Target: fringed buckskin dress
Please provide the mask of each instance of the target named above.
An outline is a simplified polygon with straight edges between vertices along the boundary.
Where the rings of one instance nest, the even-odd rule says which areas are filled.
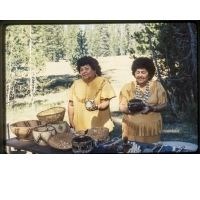
[[[162,128],[162,118],[160,112],[149,112],[146,114],[142,114],[138,112],[139,113],[129,114],[124,114],[122,121],[122,137],[128,137],[128,140],[142,142],[147,143],[151,143],[158,142],[160,139],[160,135]],[[167,96],[165,91],[163,87],[159,81],[155,80],[151,80],[149,83],[150,89],[150,93],[149,97],[147,101],[150,105],[154,106],[163,104],[167,102]],[[135,98],[136,88],[136,80],[124,85],[120,93],[120,98],[119,96],[120,103],[127,104],[129,100]]]
[[[101,100],[107,99],[111,99],[115,97],[115,93],[111,85],[107,79],[103,77],[97,76],[95,79],[88,83],[85,82],[81,79],[74,81],[74,82],[70,89],[68,94],[69,100],[73,101],[74,109],[74,116],[73,121],[75,125],[75,130],[76,132],[81,131],[83,131],[90,128],[100,127],[104,127],[108,128],[110,132],[113,130],[114,126],[113,122],[111,118],[110,110],[109,106],[107,109],[103,110],[88,111],[85,107],[85,101],[88,100],[94,100],[96,104],[100,104]]]

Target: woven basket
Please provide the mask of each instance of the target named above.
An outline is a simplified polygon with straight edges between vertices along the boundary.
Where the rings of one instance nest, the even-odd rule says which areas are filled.
[[[137,112],[138,112],[142,111],[145,107],[145,105],[143,101],[139,99],[131,99],[128,103],[128,107],[129,111],[134,112],[132,113]]]
[[[72,140],[72,149],[73,153],[81,154],[84,153],[89,153],[93,150],[95,146],[95,142],[94,141],[91,137],[86,135],[87,136],[83,135],[81,135],[74,137]]]
[[[50,146],[56,149],[64,150],[68,150],[72,148],[72,139],[74,138],[74,134],[73,134],[70,132],[66,133],[59,133],[54,136],[50,137],[50,139],[48,141],[49,146]]]
[[[46,146],[48,141],[50,137],[54,136],[56,133],[56,131],[54,127],[47,125],[49,126],[42,126],[34,128],[32,132],[34,140],[37,144],[42,146]]]
[[[59,122],[48,124],[53,127],[54,127],[57,133],[65,133],[70,132],[70,128],[69,124],[65,121],[57,121]]]
[[[36,127],[43,125],[47,124],[46,123],[38,120],[28,120],[26,121],[21,121],[11,124],[10,125],[10,129],[12,133],[16,135],[18,139],[31,140],[33,139],[32,134],[32,130]]]
[[[63,121],[65,113],[65,111],[66,111],[64,107],[52,107],[52,108],[45,110],[37,114],[37,118],[41,121],[45,121],[47,123],[55,123],[59,121]]]
[[[109,129],[105,127],[98,127],[94,128],[88,129],[87,136],[89,136],[95,140],[101,142],[105,141],[109,139]]]

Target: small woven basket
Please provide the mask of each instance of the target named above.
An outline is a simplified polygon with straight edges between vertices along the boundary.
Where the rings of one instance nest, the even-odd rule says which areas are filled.
[[[107,141],[109,138],[109,129],[105,127],[98,127],[94,128],[88,129],[87,136],[89,136],[95,140],[100,142]]]
[[[57,121],[59,122],[48,124],[55,128],[56,132],[59,133],[65,133],[70,132],[70,128],[69,124],[65,121]]]
[[[56,131],[54,127],[47,125],[48,126],[43,126],[37,127],[33,129],[32,133],[34,140],[37,144],[42,146],[46,146],[49,139],[51,137],[55,135],[56,135]]]
[[[44,125],[47,123],[37,120],[28,120],[26,121],[21,121],[11,124],[10,125],[10,129],[12,133],[16,135],[18,139],[31,140],[33,139],[32,134],[33,129],[39,126]]]
[[[73,153],[80,154],[86,153],[90,153],[94,148],[95,144],[93,139],[89,136],[82,135],[78,136],[77,136],[72,139],[72,149]]]
[[[67,133],[59,133],[54,136],[50,137],[50,138],[47,143],[48,143],[48,145],[56,149],[64,150],[68,150],[72,148],[72,139],[74,138],[74,134],[73,134],[69,132]]]
[[[63,121],[65,113],[65,111],[66,111],[64,107],[52,107],[52,108],[45,110],[37,114],[37,118],[41,121],[43,121],[47,123],[57,123],[55,122]]]
[[[145,106],[144,102],[140,99],[131,99],[128,103],[128,107],[129,111],[134,112],[138,112],[142,111],[145,107]]]

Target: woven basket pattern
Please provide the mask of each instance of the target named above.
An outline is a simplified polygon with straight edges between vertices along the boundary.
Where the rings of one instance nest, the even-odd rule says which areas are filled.
[[[98,127],[94,128],[88,129],[87,135],[91,137],[95,140],[100,141],[104,141],[108,139],[109,139],[109,129],[104,127]]]
[[[74,137],[75,136],[71,133],[58,133],[60,134],[56,134],[56,135],[51,137],[48,141],[49,146],[54,147],[52,148],[63,150],[67,150],[72,148],[72,140]]]
[[[75,153],[89,153],[93,150],[94,146],[94,141],[90,136],[80,135],[81,136],[77,136],[73,138],[72,143],[72,151]]]
[[[34,128],[32,132],[34,140],[38,145],[45,146],[47,145],[47,141],[48,141],[50,137],[56,134],[56,131],[54,127],[47,125],[49,126],[42,126]]]
[[[10,129],[12,133],[16,135],[18,139],[25,139],[29,140],[33,139],[32,136],[32,130],[36,127],[43,125],[47,124],[46,123],[38,120],[29,120],[25,121],[21,121],[11,124],[10,125]]]
[[[41,112],[37,114],[37,118],[41,121],[45,121],[47,123],[55,123],[61,121],[63,121],[65,113],[65,108],[63,107],[55,107],[48,109]]]

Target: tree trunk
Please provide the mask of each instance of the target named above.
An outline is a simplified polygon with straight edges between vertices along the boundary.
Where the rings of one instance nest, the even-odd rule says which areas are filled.
[[[32,27],[30,24],[29,29],[29,63],[28,61],[29,69],[29,75],[30,83],[29,87],[30,91],[30,103],[33,104],[33,83],[32,68],[32,62],[31,58],[32,54]]]
[[[187,23],[190,35],[191,42],[190,43],[191,50],[192,56],[192,63],[193,65],[192,74],[196,75],[197,59],[197,54],[195,50],[196,46],[196,39],[198,38],[196,38],[194,33],[193,32],[192,28],[191,23]]]
[[[197,41],[197,37],[194,33],[192,29],[192,27],[191,23],[187,23],[188,29],[189,29],[190,39],[191,40],[190,43],[191,53],[192,61],[191,59],[192,65],[192,72],[191,72],[193,84],[192,86],[193,90],[193,93],[194,101],[197,102],[197,54],[196,47]]]
[[[11,83],[9,82],[6,87],[6,94],[7,92],[6,96],[6,100],[7,98],[6,103],[10,104],[8,103],[10,103],[10,98],[11,86],[10,87]]]
[[[157,62],[157,58],[155,57],[157,57],[154,49],[152,45],[151,36],[149,33],[148,38],[149,42],[151,51],[152,51],[153,61],[154,59],[156,70],[157,70],[158,78],[162,83],[162,78],[161,77],[159,68]]]

